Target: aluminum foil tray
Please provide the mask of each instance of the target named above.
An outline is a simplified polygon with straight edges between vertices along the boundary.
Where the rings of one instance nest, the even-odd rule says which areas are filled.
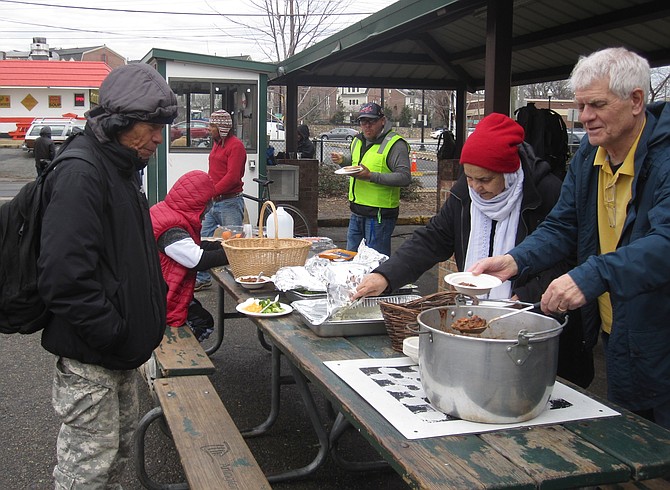
[[[383,301],[400,304],[420,298],[422,296],[409,294],[401,295],[365,298],[361,303],[347,311],[343,319],[332,319],[320,324],[316,324],[317,319],[325,316],[327,309],[327,299],[323,298],[294,301],[291,305],[298,313],[306,325],[317,335],[321,337],[377,335],[386,333],[386,328],[379,304]]]
[[[315,291],[293,290],[289,290],[285,292],[286,297],[289,301],[310,300],[326,298],[328,294],[324,291]],[[413,284],[409,284],[397,290],[396,294],[394,295],[385,296],[385,298],[399,296],[403,296],[411,294],[418,294],[418,287]]]

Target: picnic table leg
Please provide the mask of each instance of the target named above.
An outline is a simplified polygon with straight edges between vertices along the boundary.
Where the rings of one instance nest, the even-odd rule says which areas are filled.
[[[257,426],[249,429],[239,431],[245,438],[249,437],[253,437],[264,434],[273,426],[277,419],[280,407],[280,390],[282,382],[281,373],[281,352],[274,344],[272,347],[271,374],[271,405],[270,412],[266,420]]]
[[[222,344],[224,336],[225,328],[225,320],[228,315],[224,310],[225,292],[222,286],[218,286],[218,300],[217,298],[218,309],[216,335],[216,342],[211,346],[204,351],[208,356],[214,353],[219,349]]]
[[[331,458],[341,467],[348,471],[365,471],[389,469],[391,468],[387,461],[383,460],[373,461],[349,461],[342,458],[337,451],[339,438],[349,429],[353,427],[340,411],[338,412],[330,432]]]
[[[163,484],[154,482],[149,476],[146,471],[145,462],[145,436],[149,427],[154,421],[163,416],[163,411],[160,406],[154,408],[145,414],[139,422],[138,427],[134,435],[135,457],[135,465],[136,473],[141,484],[146,488],[150,490],[188,490],[188,483]]]
[[[307,380],[303,373],[290,361],[288,363],[297,387],[300,393],[314,430],[319,440],[320,448],[317,454],[311,463],[301,468],[286,471],[282,473],[266,476],[269,482],[274,483],[297,479],[310,475],[316,471],[325,461],[329,452],[329,440],[327,431],[324,429],[319,418],[317,408],[312,395],[309,389]],[[277,348],[273,345],[273,350]]]

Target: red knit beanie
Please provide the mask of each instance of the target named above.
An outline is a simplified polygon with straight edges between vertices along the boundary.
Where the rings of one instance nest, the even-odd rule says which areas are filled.
[[[497,113],[492,113],[481,120],[477,125],[474,131],[467,139],[462,149],[460,159],[461,164],[467,163],[500,173],[511,173],[517,171],[520,165],[520,159],[517,147],[524,141],[524,130],[519,124],[507,116]]]

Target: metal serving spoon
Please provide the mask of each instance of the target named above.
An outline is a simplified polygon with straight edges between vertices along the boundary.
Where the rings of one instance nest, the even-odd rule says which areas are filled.
[[[492,322],[506,318],[532,309],[540,306],[540,302],[539,302],[523,307],[525,308],[516,309],[508,313],[503,314],[493,318],[487,321],[483,326],[471,328],[455,326],[452,325],[452,328],[461,332],[461,333],[465,333],[478,334],[489,328]]]

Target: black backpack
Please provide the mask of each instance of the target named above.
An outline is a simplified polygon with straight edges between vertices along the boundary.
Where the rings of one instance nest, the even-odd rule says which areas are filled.
[[[23,186],[14,198],[0,207],[0,333],[10,334],[15,333],[29,334],[44,329],[51,316],[40,296],[37,287],[37,260],[39,256],[42,212],[42,192],[45,179],[61,160],[65,158],[79,158],[89,161],[91,157],[81,150],[72,150],[63,155],[63,151],[50,163],[36,180]]]
[[[536,155],[549,163],[553,173],[562,179],[565,175],[568,156],[569,152],[567,132],[567,128],[563,119],[557,112],[547,108],[537,109],[533,103],[529,103],[515,111],[518,123],[525,129],[525,141],[531,145]]]

